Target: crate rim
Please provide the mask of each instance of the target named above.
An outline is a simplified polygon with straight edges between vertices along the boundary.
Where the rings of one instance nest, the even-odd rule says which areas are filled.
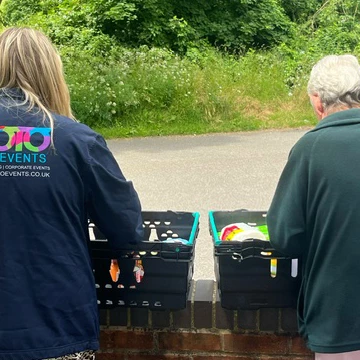
[[[187,244],[184,245],[189,246],[193,246],[199,224],[200,213],[198,212],[192,212],[192,214],[194,218],[193,226],[192,227],[189,240]]]
[[[142,210],[142,213],[154,213],[152,214],[160,213],[164,213],[185,214],[191,214],[194,218],[194,220],[191,229],[190,235],[187,243],[185,244],[175,244],[189,247],[193,246],[197,235],[197,230],[199,226],[199,224],[200,212],[184,211],[164,210],[158,210],[160,211],[152,210]],[[142,243],[147,243],[150,241],[143,240]]]
[[[210,224],[212,232],[212,237],[214,241],[215,246],[217,246],[221,244],[222,242],[219,238],[217,232],[214,218],[213,214],[217,211],[212,210],[208,212]]]

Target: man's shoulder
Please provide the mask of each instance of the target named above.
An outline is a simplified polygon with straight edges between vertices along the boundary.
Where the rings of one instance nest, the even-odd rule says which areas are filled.
[[[314,144],[317,140],[320,134],[312,129],[305,133],[296,143],[293,148],[294,151],[294,149],[303,151],[303,150],[307,149],[307,150],[311,149]]]

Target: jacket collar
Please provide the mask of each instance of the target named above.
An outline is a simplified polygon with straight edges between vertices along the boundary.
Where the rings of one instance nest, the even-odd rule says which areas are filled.
[[[355,124],[360,123],[360,108],[353,108],[351,109],[339,111],[329,115],[320,121],[318,123],[312,131],[316,131],[327,127],[336,126],[341,126],[351,124]]]
[[[25,99],[25,95],[21,89],[19,88],[0,88],[0,98],[5,99],[16,101],[24,101]]]

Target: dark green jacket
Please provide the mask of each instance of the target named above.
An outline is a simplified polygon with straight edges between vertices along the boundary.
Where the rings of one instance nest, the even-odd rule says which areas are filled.
[[[360,109],[351,109],[332,114],[320,121],[315,128],[304,135],[291,150],[288,161],[282,174],[267,217],[270,239],[272,246],[287,255],[303,258],[302,274],[303,278],[298,307],[299,331],[306,340],[310,349],[316,352],[333,353],[360,350]]]

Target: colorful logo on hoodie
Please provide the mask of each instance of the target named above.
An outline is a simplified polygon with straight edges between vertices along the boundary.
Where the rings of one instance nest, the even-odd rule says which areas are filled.
[[[6,151],[12,149],[15,145],[15,151],[23,151],[24,147],[28,150],[34,152],[39,152],[43,151],[49,147],[51,142],[51,128],[43,128],[15,126],[0,126],[0,132],[6,133],[8,136],[8,142],[4,145],[0,145],[0,151]],[[42,135],[42,143],[35,146],[31,143],[31,138],[36,134]]]
[[[39,127],[11,126],[0,126],[0,163],[46,163],[46,154],[39,154],[50,147],[51,141],[51,128]]]

